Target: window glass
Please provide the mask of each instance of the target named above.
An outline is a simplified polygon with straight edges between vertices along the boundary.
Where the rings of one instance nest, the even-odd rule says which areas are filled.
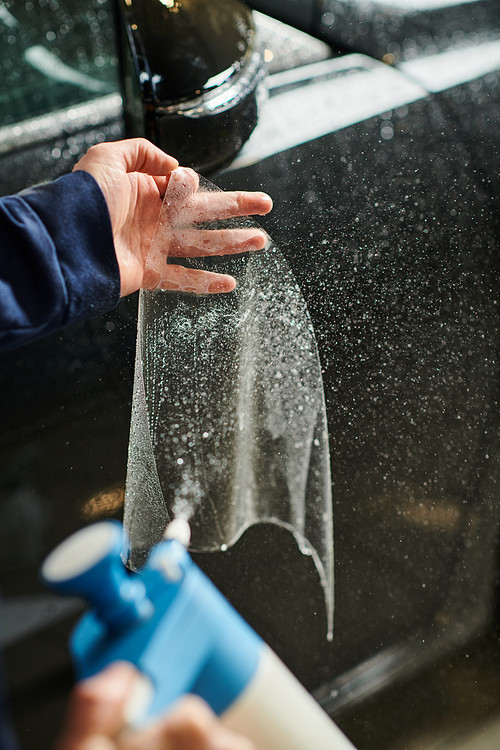
[[[111,3],[106,0],[88,0],[83,3],[72,0],[11,0],[0,5],[0,39],[2,50],[0,57],[0,126],[7,125],[110,93],[118,89],[116,46]]]

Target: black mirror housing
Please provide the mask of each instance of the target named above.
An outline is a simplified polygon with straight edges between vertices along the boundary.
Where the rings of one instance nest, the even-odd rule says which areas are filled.
[[[239,0],[221,0],[209,3],[199,0],[116,0],[120,27],[120,52],[127,134],[131,136],[144,136],[175,157],[185,166],[190,166],[203,173],[208,173],[230,161],[248,138],[256,125],[258,105],[265,76],[265,66],[256,41],[256,33],[251,11]]]

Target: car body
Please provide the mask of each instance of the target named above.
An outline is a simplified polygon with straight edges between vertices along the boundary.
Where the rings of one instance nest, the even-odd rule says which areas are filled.
[[[269,525],[251,527],[230,551],[196,555],[203,568],[342,726],[358,747],[403,747],[425,734],[447,738],[454,731],[468,732],[499,714],[498,593],[498,436],[500,51],[500,21],[496,2],[414,2],[411,11],[396,2],[266,2],[254,6],[296,24],[297,28],[257,12],[254,16],[268,70],[268,101],[259,101],[259,120],[239,154],[207,167],[207,174],[220,188],[264,189],[274,197],[274,211],[261,222],[285,257],[305,297],[318,342],[328,417],[334,505],[335,613],[333,642],[326,639],[325,600],[312,558],[302,555],[288,531]],[[126,468],[135,340],[137,299],[132,297],[104,317],[61,332],[23,349],[2,353],[2,587],[11,626],[6,657],[16,721],[29,749],[52,737],[68,682],[65,639],[78,607],[44,594],[36,580],[36,565],[53,544],[86,521],[121,512]],[[92,142],[126,135],[117,55],[108,53],[119,33],[109,6],[91,2],[86,24],[98,23],[99,35],[82,34],[84,63],[78,84],[62,81],[73,97],[67,107],[58,102],[30,117],[25,109],[0,130],[3,193],[65,173]],[[106,57],[98,43],[107,49],[109,70],[99,76],[92,61]],[[90,80],[98,79],[104,87],[89,93]],[[471,692],[459,681],[477,683]],[[23,49],[38,46],[30,38]]]

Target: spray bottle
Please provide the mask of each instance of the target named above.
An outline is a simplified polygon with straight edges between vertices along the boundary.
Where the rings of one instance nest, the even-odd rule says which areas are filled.
[[[72,633],[70,646],[78,679],[96,674],[113,661],[124,660],[133,663],[141,674],[145,697],[130,724],[140,727],[161,714],[182,695],[192,693],[204,699],[228,727],[251,739],[259,750],[355,750],[351,743],[274,653],[233,608],[187,553],[190,536],[188,523],[176,518],[167,528],[164,539],[152,549],[143,568],[133,574],[128,571],[122,561],[124,535],[122,525],[116,521],[105,521],[88,526],[68,538],[47,557],[41,569],[41,577],[45,584],[60,593],[83,596],[93,607],[84,614]]]

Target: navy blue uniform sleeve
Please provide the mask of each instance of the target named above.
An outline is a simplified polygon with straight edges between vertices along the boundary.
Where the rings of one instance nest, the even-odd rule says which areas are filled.
[[[110,219],[105,199],[98,184],[89,173],[78,171],[46,184],[0,199],[0,348],[5,349],[25,344],[75,322],[102,314],[116,306],[120,297],[120,277],[114,246]]]
[[[19,750],[19,746],[17,741],[11,721],[9,709],[7,705],[7,700],[5,676],[2,664],[0,662],[0,750]]]

